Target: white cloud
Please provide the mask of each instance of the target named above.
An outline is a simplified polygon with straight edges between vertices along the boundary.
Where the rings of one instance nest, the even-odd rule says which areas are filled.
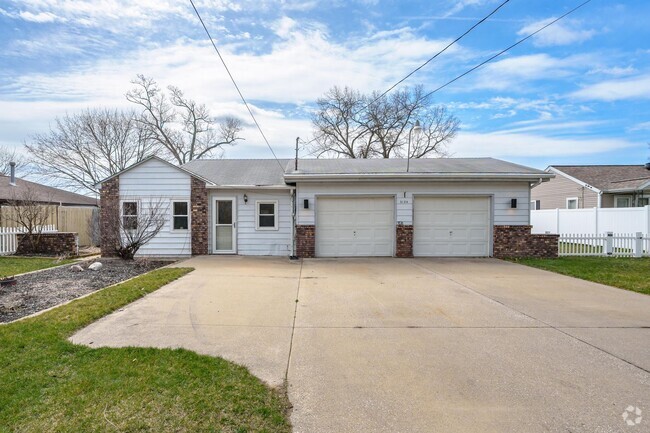
[[[590,30],[580,29],[580,22],[573,20],[565,20],[556,22],[533,37],[534,44],[537,46],[554,46],[574,44],[585,41],[591,38],[596,34],[596,30]],[[555,17],[549,18],[528,24],[518,31],[518,35],[525,36],[529,35],[553,21]]]
[[[533,80],[565,78],[574,74],[579,70],[593,63],[592,57],[588,55],[576,55],[563,58],[554,57],[544,53],[510,57],[487,65],[477,75],[467,88],[472,89],[480,88],[484,89],[503,90],[524,89],[524,84]]]
[[[631,66],[623,67],[615,66],[613,67],[595,68],[587,72],[590,75],[596,75],[601,74],[618,77],[632,75],[638,72],[635,68]]]
[[[627,79],[609,80],[587,86],[571,94],[571,96],[579,99],[590,100],[615,101],[619,100],[642,99],[650,99],[650,75],[641,75],[636,77]]]
[[[517,133],[505,133],[500,131],[486,134],[461,131],[455,140],[450,144],[449,149],[455,157],[480,157],[490,156],[499,158],[528,157],[546,157],[591,155],[595,153],[601,153],[634,147],[638,145],[619,138],[586,138],[582,139],[564,138],[556,138],[533,134]]]
[[[628,128],[629,133],[630,132],[643,131],[650,131],[650,121],[648,122],[642,122],[632,126]]]
[[[33,13],[26,11],[22,11],[17,15],[24,20],[39,23],[45,23],[59,21],[65,22],[66,19],[49,12],[45,12]]]
[[[286,145],[289,153],[296,135],[307,137],[311,129],[304,113],[300,114],[301,119],[293,119],[277,112],[259,108],[263,103],[297,105],[313,102],[333,85],[346,85],[366,91],[385,88],[423,60],[423,56],[441,48],[445,42],[424,39],[406,31],[382,38],[370,38],[348,43],[332,42],[320,28],[300,29],[286,20],[283,31],[286,37],[272,45],[269,52],[255,53],[237,50],[235,44],[222,44],[220,49],[245,96],[257,106],[262,126],[273,142]],[[249,118],[209,42],[181,39],[167,46],[146,45],[132,52],[90,63],[80,63],[68,71],[26,74],[0,85],[0,124],[14,122],[29,118],[30,122],[19,123],[11,128],[22,131],[23,136],[46,129],[48,123],[58,115],[94,106],[112,106],[131,107],[123,96],[131,87],[130,82],[138,72],[153,77],[162,86],[173,84],[184,90],[187,96],[208,104],[214,115],[235,115],[248,122]],[[256,130],[248,128],[244,131],[246,140],[241,149],[263,149],[264,145]],[[0,132],[0,141],[7,135]],[[231,152],[240,152],[239,148],[233,148]]]

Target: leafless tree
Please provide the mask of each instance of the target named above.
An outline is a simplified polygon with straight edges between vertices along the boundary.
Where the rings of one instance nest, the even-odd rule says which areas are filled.
[[[226,145],[234,145],[237,141],[243,139],[239,135],[241,128],[241,121],[229,117],[219,121],[212,117],[204,104],[199,104],[185,96],[179,88],[172,86],[167,87],[168,95],[162,90],[154,80],[139,74],[136,79],[131,82],[135,87],[126,94],[126,99],[142,108],[142,114],[139,118],[142,127],[147,130],[151,139],[167,151],[173,160],[180,165],[196,159],[212,155]]]
[[[113,248],[120,258],[127,260],[132,260],[139,249],[153,239],[163,228],[170,212],[167,200],[153,198],[148,200],[130,201],[126,201],[122,202],[122,208],[120,216],[111,220],[108,225],[104,225],[102,229],[108,229],[119,235],[114,237],[115,244],[111,246],[106,246],[102,245],[102,248]]]
[[[26,165],[26,159],[14,149],[11,149],[7,147],[0,146],[0,175],[8,176],[10,173],[10,169],[9,162],[15,162],[17,168],[21,167]]]
[[[8,202],[9,211],[5,219],[23,229],[28,245],[27,251],[35,254],[39,253],[42,235],[45,228],[56,210],[56,206],[52,205],[50,197],[45,197],[30,186],[26,186],[18,193],[14,193],[12,197]]]
[[[351,89],[334,87],[317,101],[318,109],[312,120],[315,139],[310,152],[317,156],[329,156],[349,158],[380,158],[405,157],[407,153],[409,133],[417,120],[421,123],[424,132],[418,137],[412,137],[410,158],[420,158],[431,156],[446,156],[445,146],[454,138],[459,128],[459,121],[442,106],[434,105],[421,86],[410,88],[404,88],[389,95],[379,96],[378,92],[366,95]]]
[[[95,185],[100,181],[157,152],[157,144],[147,137],[147,131],[141,127],[134,112],[106,109],[90,109],[78,114],[64,116],[55,120],[55,124],[48,133],[35,135],[26,146],[34,163],[36,174],[58,181],[59,186],[83,192],[98,192]]]

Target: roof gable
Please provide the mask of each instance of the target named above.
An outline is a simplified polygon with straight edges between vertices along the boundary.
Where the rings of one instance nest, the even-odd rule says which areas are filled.
[[[548,167],[569,176],[605,192],[610,191],[630,191],[643,189],[650,181],[650,170],[647,170],[644,165],[577,165],[575,166],[553,165]]]

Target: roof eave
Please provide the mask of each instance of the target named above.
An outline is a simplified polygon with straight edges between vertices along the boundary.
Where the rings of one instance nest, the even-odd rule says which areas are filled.
[[[367,181],[387,181],[396,180],[422,182],[422,181],[451,180],[455,181],[472,180],[538,181],[555,177],[553,173],[380,173],[364,174],[360,173],[336,174],[297,174],[285,174],[285,181],[289,182],[302,181],[321,181],[325,180],[332,181],[369,180]]]
[[[235,190],[240,189],[238,190],[249,189],[263,189],[288,190],[295,189],[295,187],[290,185],[285,184],[273,185],[223,185],[213,184],[206,187],[209,189],[230,189]]]

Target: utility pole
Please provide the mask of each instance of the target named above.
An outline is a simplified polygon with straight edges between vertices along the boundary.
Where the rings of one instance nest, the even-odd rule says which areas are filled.
[[[299,170],[298,169],[298,159],[299,147],[299,143],[300,137],[296,137],[295,156],[295,171]]]

